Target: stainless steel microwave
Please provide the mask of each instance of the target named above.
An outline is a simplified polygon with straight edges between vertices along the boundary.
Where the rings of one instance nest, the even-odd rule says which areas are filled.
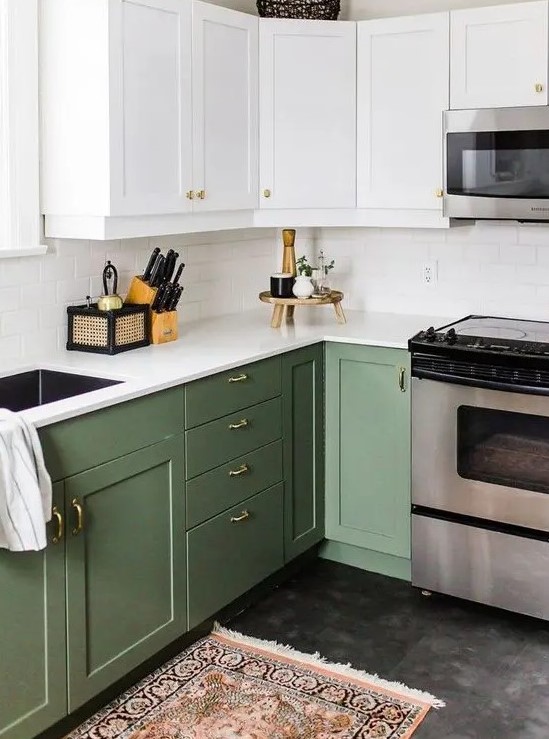
[[[523,221],[549,221],[549,107],[525,107],[476,110],[449,111],[444,113],[445,182],[443,207],[445,216],[453,218],[478,219],[503,219]]]

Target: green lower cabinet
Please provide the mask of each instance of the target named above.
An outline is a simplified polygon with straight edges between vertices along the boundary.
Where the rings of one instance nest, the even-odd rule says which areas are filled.
[[[30,739],[62,718],[67,710],[65,620],[65,559],[63,542],[54,545],[51,540],[55,533],[57,523],[48,524],[48,545],[45,551],[17,553],[0,550],[0,735],[1,739]],[[59,513],[63,515],[63,484],[59,483],[54,486],[54,505]]]
[[[68,691],[70,712],[74,710],[186,631],[184,471],[184,440],[180,435],[65,480],[66,507],[68,523],[66,548],[67,574]]]
[[[285,498],[284,527],[284,546],[286,563],[324,539],[324,355],[322,343],[283,355],[282,360],[284,466]]]
[[[348,546],[349,564],[362,562],[364,567],[402,577],[409,577],[410,535],[411,440],[410,433],[409,353],[404,350],[334,344],[327,344],[326,367],[326,437],[327,539]],[[345,561],[345,547],[327,544],[327,556],[337,551],[339,558]]]
[[[283,566],[283,485],[279,484],[260,493],[187,532],[188,560],[188,582],[189,628],[193,628]]]

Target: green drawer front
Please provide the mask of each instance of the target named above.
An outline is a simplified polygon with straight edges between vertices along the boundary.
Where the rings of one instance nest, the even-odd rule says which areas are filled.
[[[186,432],[187,480],[281,438],[281,398],[274,399],[240,411]]]
[[[188,482],[186,488],[187,520],[187,529],[190,529],[223,511],[274,485],[282,480],[282,442],[278,441],[240,457],[209,472],[203,474]]]
[[[280,356],[269,359],[208,377],[188,384],[186,388],[186,428],[191,428],[208,422],[238,410],[275,397],[281,393],[281,365]]]
[[[283,566],[283,485],[279,484],[253,497],[245,503],[217,516],[187,533],[188,563],[188,579],[189,629],[196,626]],[[250,514],[246,519],[236,522],[230,520],[246,513]]]
[[[178,433],[182,432],[184,424],[184,395],[183,386],[171,389],[126,402],[104,409],[90,413],[40,429],[39,434],[43,446],[46,463],[53,480],[60,480],[116,459],[136,450],[152,445]]]

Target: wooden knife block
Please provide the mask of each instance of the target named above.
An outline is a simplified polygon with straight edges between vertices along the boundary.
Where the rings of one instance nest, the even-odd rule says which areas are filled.
[[[178,316],[177,311],[167,311],[160,313],[149,311],[150,315],[150,333],[151,343],[156,344],[161,344],[177,340],[178,338]],[[152,288],[136,275],[132,280],[125,302],[129,304],[145,304],[152,305],[157,292],[157,288]]]

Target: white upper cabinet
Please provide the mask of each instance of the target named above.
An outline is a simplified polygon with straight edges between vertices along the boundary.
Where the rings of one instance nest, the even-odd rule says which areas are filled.
[[[193,6],[193,186],[195,190],[194,211],[253,209],[258,206],[258,43],[259,21],[257,17],[232,11],[209,3],[195,2]]]
[[[546,0],[470,9],[451,12],[451,108],[456,109],[548,105],[547,89],[549,64],[548,55],[548,4]]]
[[[358,27],[358,104],[357,120],[358,208],[442,210],[443,163],[442,158],[442,112],[449,107],[449,13],[434,14],[359,22]]]
[[[191,0],[42,0],[41,13],[42,95],[42,158],[43,211],[57,215],[114,216],[185,212],[193,206],[185,196],[192,183],[191,38]]]
[[[260,208],[353,208],[356,204],[356,24],[351,22],[307,21],[260,19]]]

